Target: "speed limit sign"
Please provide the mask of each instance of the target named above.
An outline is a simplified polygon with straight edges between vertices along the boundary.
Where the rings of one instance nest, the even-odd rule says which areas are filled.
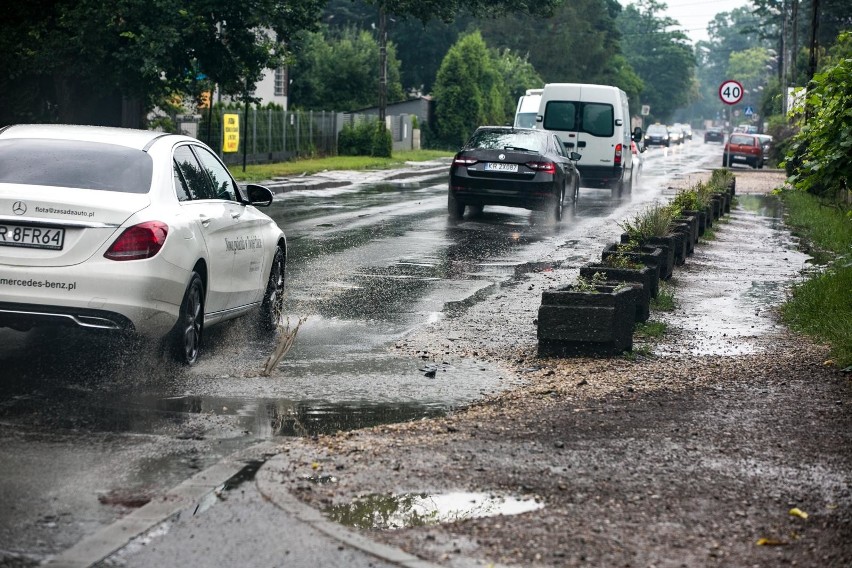
[[[733,105],[739,102],[742,98],[744,93],[742,84],[734,80],[728,80],[723,82],[719,88],[719,95],[721,100],[728,105]]]

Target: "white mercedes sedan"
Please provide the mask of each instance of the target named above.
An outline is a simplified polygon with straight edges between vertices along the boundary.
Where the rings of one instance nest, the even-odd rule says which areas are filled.
[[[287,246],[284,233],[272,219],[257,209],[273,203],[271,190],[257,185],[238,186],[223,163],[206,145],[190,137],[159,132],[113,128],[60,125],[15,125],[0,128],[0,326],[23,331],[42,325],[125,331],[148,337],[163,337],[178,360],[191,365],[198,359],[204,328],[252,312],[262,327],[272,332],[280,317]]]

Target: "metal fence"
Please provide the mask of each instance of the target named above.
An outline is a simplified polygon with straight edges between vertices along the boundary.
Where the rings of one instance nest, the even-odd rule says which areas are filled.
[[[225,163],[231,165],[243,163],[244,155],[246,164],[256,164],[286,161],[298,158],[334,156],[338,154],[338,136],[344,125],[367,119],[375,120],[375,116],[324,111],[286,111],[282,110],[249,108],[247,116],[244,108],[229,110],[218,108],[200,115],[178,115],[174,117],[178,131],[203,141],[220,154]],[[415,135],[412,121],[413,115],[387,116],[387,125],[392,135],[394,151],[419,148],[419,139]],[[236,151],[225,151],[225,134],[223,126],[225,113],[238,115],[239,141]]]

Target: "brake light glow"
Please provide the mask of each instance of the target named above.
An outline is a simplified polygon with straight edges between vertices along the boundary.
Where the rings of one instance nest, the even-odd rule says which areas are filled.
[[[169,229],[167,224],[159,221],[149,221],[125,229],[104,254],[105,258],[117,261],[138,260],[154,257],[161,249],[166,239]]]
[[[551,162],[529,162],[525,164],[528,168],[546,173],[552,174],[556,174],[556,167],[555,163]]]
[[[615,146],[614,165],[616,166],[620,166],[622,162],[623,145],[619,143]]]
[[[456,155],[453,161],[453,165],[460,165],[469,166],[475,164],[477,161],[477,159],[470,157]]]

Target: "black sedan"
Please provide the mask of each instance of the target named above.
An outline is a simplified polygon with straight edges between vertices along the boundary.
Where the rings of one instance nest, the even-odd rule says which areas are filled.
[[[575,163],[582,156],[575,152],[567,153],[558,135],[535,129],[486,126],[477,129],[461,150],[454,157],[450,172],[448,199],[448,212],[452,219],[462,218],[466,207],[481,211],[485,205],[497,205],[546,211],[554,221],[561,221],[565,201],[576,202],[579,192],[580,178]]]
[[[704,143],[713,142],[724,143],[725,139],[725,135],[723,131],[720,127],[709,127],[704,134]]]

